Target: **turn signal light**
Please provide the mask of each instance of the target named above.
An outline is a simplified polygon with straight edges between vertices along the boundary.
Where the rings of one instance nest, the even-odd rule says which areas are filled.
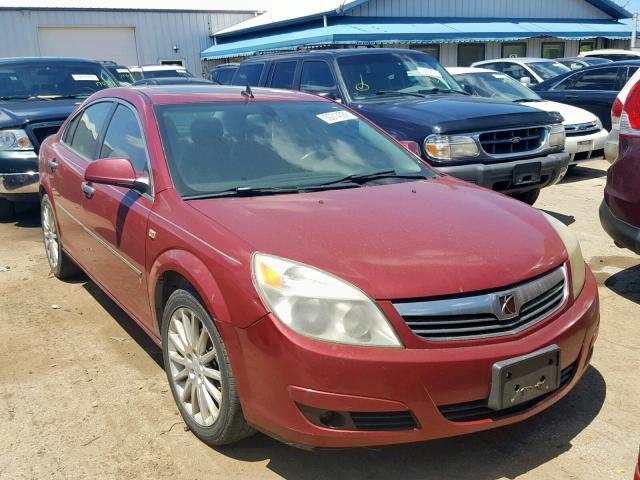
[[[636,136],[636,137],[640,136],[640,82],[638,82],[631,89],[624,104],[622,113],[620,119],[620,135]]]

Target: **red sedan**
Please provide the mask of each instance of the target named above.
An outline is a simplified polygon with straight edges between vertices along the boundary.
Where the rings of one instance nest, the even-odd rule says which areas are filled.
[[[552,405],[576,385],[588,365],[600,322],[595,279],[585,264],[577,240],[563,224],[518,201],[438,173],[421,162],[419,158],[362,117],[332,101],[302,93],[255,89],[187,85],[106,90],[90,97],[42,147],[40,157],[43,232],[48,260],[55,275],[63,279],[79,266],[162,347],[168,380],[179,410],[190,429],[207,444],[218,445],[240,440],[257,429],[293,445],[337,447],[403,443],[475,432],[520,421]]]

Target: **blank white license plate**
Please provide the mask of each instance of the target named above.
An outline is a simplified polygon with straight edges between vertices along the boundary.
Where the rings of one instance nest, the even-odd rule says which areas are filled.
[[[593,150],[593,140],[586,140],[582,141],[578,141],[577,144],[577,152],[582,152],[589,151]]]

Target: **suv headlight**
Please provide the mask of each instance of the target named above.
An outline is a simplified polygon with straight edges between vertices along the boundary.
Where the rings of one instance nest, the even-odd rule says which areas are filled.
[[[571,273],[573,299],[577,298],[585,284],[586,274],[586,265],[583,257],[578,239],[568,227],[555,218],[543,212],[541,212],[562,240],[568,253]]]
[[[560,147],[564,148],[566,138],[565,129],[563,124],[554,124],[550,126],[548,142],[550,147]]]
[[[0,151],[11,151],[9,150],[17,151],[32,150],[33,146],[25,131],[21,129],[8,129],[4,130],[0,130]]]
[[[402,345],[389,322],[374,302],[358,288],[323,271],[300,263],[269,255],[256,253],[253,258],[253,276],[257,290],[262,299],[278,320],[296,332],[307,337],[330,342],[367,346],[390,347],[401,347]]]
[[[598,130],[602,130],[604,128],[601,120],[597,116],[596,121],[596,127]]]
[[[472,137],[459,135],[439,135],[435,134],[427,136],[423,143],[423,148],[426,154],[430,157],[437,160],[453,160],[476,157],[479,153],[477,144]]]

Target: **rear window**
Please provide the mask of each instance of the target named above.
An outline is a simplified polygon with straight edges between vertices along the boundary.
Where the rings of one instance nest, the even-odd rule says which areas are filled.
[[[233,80],[233,85],[237,85],[244,86],[248,85],[253,86],[258,86],[264,65],[263,63],[250,63],[252,64],[241,65],[238,70]]]

